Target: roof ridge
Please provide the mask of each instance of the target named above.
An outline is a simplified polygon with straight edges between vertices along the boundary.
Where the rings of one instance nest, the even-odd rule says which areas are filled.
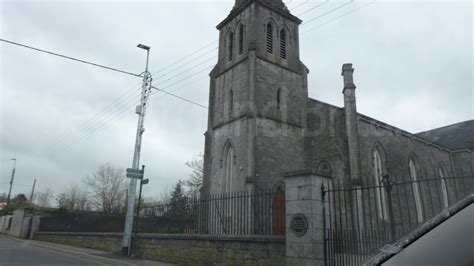
[[[456,122],[456,123],[443,126],[435,128],[429,130],[421,131],[413,134],[419,134],[426,133],[428,132],[442,129],[447,128],[461,124],[464,124],[468,122],[474,122],[474,119],[468,119],[470,120],[465,120],[460,122]]]

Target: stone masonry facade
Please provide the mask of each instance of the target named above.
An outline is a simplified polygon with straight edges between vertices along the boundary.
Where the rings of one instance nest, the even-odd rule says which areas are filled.
[[[374,184],[374,152],[381,157],[381,175],[390,175],[404,180],[411,178],[410,164],[412,160],[418,179],[440,177],[442,171],[443,177],[472,175],[474,166],[474,120],[452,125],[441,131],[437,129],[417,134],[413,134],[356,112],[356,87],[353,80],[354,69],[350,63],[342,67],[344,107],[337,107],[308,97],[308,69],[299,59],[299,33],[298,28],[302,21],[291,14],[281,0],[237,0],[231,12],[217,27],[219,31],[219,59],[210,76],[208,128],[205,134],[205,152],[203,193],[217,193],[249,189],[255,190],[284,187],[284,177],[287,173],[304,169],[313,169],[336,180],[343,180],[349,184],[361,186]],[[438,131],[446,135],[457,133],[457,145],[439,141]],[[461,187],[459,184],[446,184],[448,190],[455,186],[470,191],[474,186],[471,181]],[[450,202],[457,200],[452,192],[448,195]],[[458,132],[456,128],[463,128],[464,132]]]

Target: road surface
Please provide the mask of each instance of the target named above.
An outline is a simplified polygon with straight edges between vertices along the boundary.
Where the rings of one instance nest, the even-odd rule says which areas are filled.
[[[124,258],[109,253],[98,251],[76,248],[68,246],[52,244],[41,242],[17,239],[0,234],[0,266],[35,265],[89,265],[93,266],[98,265],[171,265],[157,262]]]

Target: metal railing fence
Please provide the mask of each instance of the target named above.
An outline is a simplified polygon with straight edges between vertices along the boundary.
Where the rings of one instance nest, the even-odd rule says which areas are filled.
[[[336,181],[331,184],[322,184],[322,193],[323,211],[327,217],[323,223],[325,252],[325,265],[360,265],[378,251],[388,244],[393,243],[431,218],[440,213],[447,207],[454,204],[465,197],[474,192],[474,175],[467,176],[427,178],[414,181],[409,178],[384,176],[377,186],[368,182],[368,186],[357,186],[344,181]],[[416,201],[420,202],[419,208],[416,205]],[[419,189],[419,193],[414,193],[415,189]]]
[[[239,191],[207,195],[199,197],[183,197],[171,199],[167,204],[147,205],[142,208],[139,229],[140,233],[175,233],[198,234],[227,235],[281,235],[285,234],[285,191],[278,191],[264,190],[259,192],[245,191]],[[154,222],[141,223],[147,219]]]

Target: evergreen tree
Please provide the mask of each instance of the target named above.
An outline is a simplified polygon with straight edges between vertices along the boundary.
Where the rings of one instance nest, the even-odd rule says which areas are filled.
[[[167,210],[166,215],[167,216],[174,219],[184,219],[186,214],[186,203],[187,199],[185,195],[184,194],[183,186],[183,182],[180,180],[176,185],[174,189],[171,194],[171,195],[168,212]]]

